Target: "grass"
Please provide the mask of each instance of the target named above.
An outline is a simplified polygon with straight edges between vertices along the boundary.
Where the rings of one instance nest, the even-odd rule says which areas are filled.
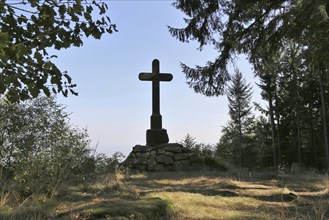
[[[254,173],[231,171],[225,172],[152,173],[126,176],[118,175],[109,179],[105,178],[92,182],[76,186],[69,186],[58,192],[54,199],[43,199],[36,197],[20,206],[11,206],[8,194],[2,192],[0,200],[0,219],[93,219],[229,219],[311,219],[322,220],[329,219],[329,183],[328,176],[309,173],[297,175],[276,175],[270,172]]]

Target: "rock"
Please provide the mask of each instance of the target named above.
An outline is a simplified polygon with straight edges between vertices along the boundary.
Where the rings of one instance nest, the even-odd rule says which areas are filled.
[[[168,165],[175,163],[174,162],[173,158],[165,155],[160,155],[156,157],[156,162],[159,163],[165,164]]]
[[[141,153],[140,156],[142,158],[147,159],[150,155],[150,153],[148,152],[143,152],[145,153]]]
[[[179,153],[181,154],[176,154],[174,157],[175,160],[186,160],[190,158],[190,153]]]
[[[148,163],[148,162],[147,158],[140,158],[141,160],[140,164],[142,165],[146,165],[147,167]]]
[[[136,165],[143,163],[142,162],[142,158],[134,158],[131,160],[131,164]]]
[[[169,152],[166,151],[164,155],[174,158],[175,157],[175,153]]]
[[[156,161],[148,161],[148,166],[147,170],[150,171],[156,171],[156,167],[157,165]]]
[[[157,154],[162,155],[160,154],[165,154],[166,152],[166,151],[162,149],[158,149],[157,152]]]
[[[133,147],[133,152],[137,152],[135,153],[140,152],[148,152],[152,150],[152,147],[151,146],[147,146],[135,145],[137,146]]]
[[[177,171],[185,171],[190,169],[190,164],[188,160],[182,160],[180,161],[176,161],[174,164],[174,169]]]
[[[191,151],[191,150],[185,147],[183,147],[181,149],[183,154],[184,153],[190,153]]]
[[[197,164],[201,162],[201,160],[199,156],[193,154],[192,156],[191,154],[190,161],[192,163],[197,163]]]
[[[119,167],[124,170],[128,172],[129,170],[134,171],[148,171],[152,172],[161,171],[182,171],[203,170],[207,168],[207,167],[198,156],[194,154],[188,149],[179,144],[173,143],[171,144],[162,144],[154,146],[146,146],[136,145],[125,161],[121,163]]]
[[[177,144],[168,144],[164,146],[163,149],[163,150],[171,152],[178,153],[182,152],[182,147],[184,146]]]
[[[157,164],[155,168],[155,171],[164,171],[165,169],[164,165],[162,164]]]

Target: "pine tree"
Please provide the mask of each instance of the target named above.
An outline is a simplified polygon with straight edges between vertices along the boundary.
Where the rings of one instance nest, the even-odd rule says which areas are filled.
[[[246,54],[261,82],[262,96],[268,103],[267,115],[271,125],[273,157],[273,164],[276,169],[281,162],[288,164],[299,161],[309,165],[313,164],[321,169],[325,167],[329,170],[329,143],[328,130],[329,100],[328,96],[329,86],[329,40],[329,1],[319,0],[306,0],[296,1],[290,0],[264,1],[246,0],[242,1],[212,0],[176,0],[173,6],[186,14],[185,27],[179,28],[169,27],[170,34],[181,42],[198,41],[200,49],[208,45],[213,46],[218,53],[217,57],[212,61],[207,62],[205,66],[190,67],[181,63],[182,71],[186,76],[188,85],[197,92],[209,96],[222,95],[230,77],[228,73],[228,62],[234,62],[235,55]],[[226,138],[232,136],[232,130],[226,129]],[[291,45],[295,45],[297,50],[292,50]]]
[[[288,0],[266,1],[245,0],[241,1],[213,0],[176,0],[172,5],[186,14],[187,18],[184,19],[186,26],[182,28],[169,27],[170,34],[181,42],[198,41],[200,49],[207,45],[213,46],[218,52],[218,57],[213,61],[207,62],[205,66],[200,66],[190,67],[184,64],[181,64],[183,72],[186,76],[188,85],[197,92],[209,96],[218,95],[222,95],[224,90],[224,86],[229,79],[227,64],[232,61],[234,56],[238,54],[247,54],[250,61],[253,65],[256,59],[260,58],[265,59],[285,47],[284,43],[287,39],[300,43],[305,44],[304,48],[310,55],[314,56],[319,64],[327,64],[329,55],[328,49],[329,45],[328,37],[329,31],[329,2],[322,0],[306,0],[298,1]],[[265,49],[267,53],[262,53]]]
[[[236,70],[232,78],[232,82],[229,86],[227,92],[227,96],[229,103],[229,113],[231,121],[233,125],[234,132],[236,133],[235,140],[237,144],[236,148],[237,154],[236,163],[241,166],[244,166],[244,154],[243,149],[246,144],[246,136],[250,133],[254,118],[252,113],[250,104],[252,96],[252,87],[246,81],[242,76],[241,72],[238,70]]]

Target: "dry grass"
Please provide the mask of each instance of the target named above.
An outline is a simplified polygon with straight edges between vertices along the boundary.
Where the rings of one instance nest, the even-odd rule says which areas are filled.
[[[146,195],[150,197],[157,197],[169,201],[172,205],[174,215],[174,219],[317,219],[321,220],[329,218],[329,183],[328,176],[311,174],[309,173],[302,175],[288,175],[276,177],[275,175],[268,173],[256,173],[251,175],[250,173],[227,173],[189,173],[180,174],[174,173],[161,173],[161,175],[155,173],[144,176],[132,176],[126,180],[128,185],[133,185],[139,189],[141,195]]]
[[[85,219],[224,219],[299,219],[322,220],[329,219],[329,183],[328,176],[308,173],[303,175],[283,175],[277,176],[272,173],[245,173],[239,172],[223,172],[219,173],[213,172],[204,173],[199,172],[183,173],[155,173],[126,176],[118,175],[102,178],[92,183],[87,183],[83,185],[68,187],[57,194],[54,200],[41,200],[29,202],[17,209],[4,206],[0,210],[0,219]],[[5,195],[2,193],[3,203],[7,203]]]

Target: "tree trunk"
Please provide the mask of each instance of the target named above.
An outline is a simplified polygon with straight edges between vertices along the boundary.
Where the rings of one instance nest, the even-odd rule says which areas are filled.
[[[326,110],[326,105],[325,100],[324,89],[323,80],[321,75],[321,73],[319,77],[320,91],[321,101],[322,115],[323,129],[324,141],[326,165],[327,173],[329,170],[329,156],[328,139],[327,127]],[[324,75],[325,72],[322,68],[321,70],[323,75]]]
[[[316,142],[315,131],[313,117],[313,103],[311,102],[309,106],[309,112],[311,131],[310,130],[311,134],[311,139],[313,154],[313,165],[316,169],[318,166],[318,162],[317,153]]]
[[[277,154],[277,150],[275,140],[275,128],[274,113],[272,99],[272,95],[269,91],[268,103],[269,101],[269,111],[271,127],[272,142],[273,154],[273,166],[275,171],[279,170],[278,169]]]
[[[293,77],[294,84],[295,90],[295,100],[296,118],[296,122],[297,138],[296,136],[297,141],[298,157],[298,162],[301,166],[302,161],[302,157],[301,140],[301,133],[300,116],[300,110],[299,97],[299,93],[298,84],[297,75],[294,70],[294,67],[292,67]]]
[[[296,120],[297,134],[297,138],[298,154],[298,163],[301,164],[302,162],[302,156],[301,141],[301,137],[300,120],[300,115],[299,108],[297,105],[296,114]]]
[[[279,107],[277,93],[275,93],[276,106],[275,104],[276,111],[275,112],[277,121],[276,132],[276,137],[277,153],[277,163],[278,165],[281,164],[282,161],[281,160],[282,155],[281,154],[281,148],[280,131],[280,118],[279,109],[280,109]]]
[[[239,140],[239,150],[238,148],[239,154],[239,166],[242,167],[244,166],[243,157],[243,153],[242,149],[243,145],[243,141],[242,126],[242,120],[240,107],[239,106],[238,113],[239,117],[238,120],[238,124]]]

